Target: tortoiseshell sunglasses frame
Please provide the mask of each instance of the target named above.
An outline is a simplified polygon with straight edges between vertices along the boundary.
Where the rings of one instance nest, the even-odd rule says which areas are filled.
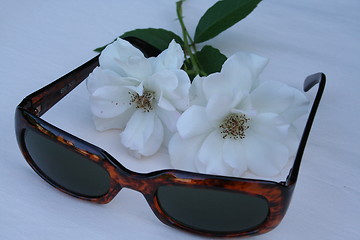
[[[304,92],[308,90],[319,82],[319,87],[305,127],[292,168],[286,180],[279,182],[211,175],[175,170],[164,170],[152,172],[146,174],[134,172],[126,168],[105,151],[77,137],[54,126],[40,118],[48,110],[77,86],[99,65],[98,56],[55,81],[26,97],[17,107],[15,117],[15,125],[18,144],[25,158],[34,171],[47,182],[59,190],[77,198],[103,204],[110,202],[122,188],[129,188],[141,192],[144,196],[155,214],[163,223],[197,234],[216,237],[226,237],[245,236],[265,233],[276,227],[282,220],[288,208],[296,183],[303,154],[310,131],[325,85],[325,76],[322,72],[308,76],[304,83]],[[163,185],[185,186],[192,188],[203,188],[236,192],[262,197],[267,200],[269,208],[268,216],[263,223],[252,229],[240,232],[220,232],[200,231],[186,226],[169,217],[162,209],[157,198],[157,189]],[[79,195],[62,188],[49,178],[39,169],[31,158],[25,146],[24,139],[24,134],[27,129],[33,129],[48,139],[64,146],[69,150],[80,154],[106,169],[110,176],[111,180],[109,191],[104,196],[93,198]],[[160,51],[145,42],[135,38],[127,38],[127,40],[142,51],[146,57],[159,55]]]

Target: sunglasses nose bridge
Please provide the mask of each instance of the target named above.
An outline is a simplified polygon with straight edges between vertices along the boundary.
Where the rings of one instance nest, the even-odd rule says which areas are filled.
[[[123,169],[117,169],[118,175],[117,179],[116,180],[119,185],[123,188],[128,188],[139,192],[145,195],[151,194],[154,190],[155,185],[154,185],[152,180],[149,178],[147,174],[145,174],[133,172],[125,168]]]

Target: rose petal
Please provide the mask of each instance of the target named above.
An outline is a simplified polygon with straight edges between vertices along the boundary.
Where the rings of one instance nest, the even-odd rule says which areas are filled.
[[[177,124],[177,128],[180,136],[184,138],[188,138],[203,134],[210,131],[215,127],[214,123],[209,121],[207,117],[206,111],[204,107],[194,105],[190,107],[179,117]]]
[[[293,95],[293,101],[285,111],[281,113],[281,115],[284,119],[286,122],[291,123],[298,119],[300,117],[307,113],[309,110],[309,101],[304,94],[297,89],[293,88],[292,87]]]
[[[168,148],[171,162],[172,166],[178,169],[190,171],[197,171],[195,164],[198,154],[201,145],[206,136],[207,135],[200,135],[189,139],[185,139],[181,137],[177,132],[170,140]]]
[[[253,106],[258,112],[266,112],[281,113],[290,107],[294,100],[294,89],[282,83],[273,81],[265,81],[249,95]],[[291,110],[296,112],[296,109]]]
[[[241,140],[229,139],[229,138],[224,140],[223,153],[223,159],[227,164],[233,168],[232,171],[232,176],[238,177],[242,175],[247,169],[247,165],[246,150],[242,144],[241,145]]]
[[[173,132],[176,131],[176,125],[177,121],[180,116],[180,113],[176,111],[167,111],[161,108],[156,108],[155,111],[157,115],[164,124],[169,130]]]
[[[177,87],[178,85],[178,81],[176,75],[172,72],[167,70],[163,70],[165,71],[158,72],[149,77],[144,83],[144,87],[148,90],[152,91],[156,93],[156,97],[158,100],[158,106],[159,106],[164,109],[169,111],[173,111],[177,109],[175,107],[169,98],[168,100],[167,96],[171,96],[171,95]]]
[[[281,117],[278,114],[274,113],[260,113],[250,119],[249,124],[249,128],[251,128],[256,133],[278,141],[283,141],[287,138],[288,132],[289,124],[285,123]]]
[[[100,67],[103,69],[109,69],[116,72],[124,77],[133,77],[138,79],[143,80],[148,76],[152,74],[152,67],[151,60],[144,57],[144,56],[140,50],[136,48],[128,42],[120,38],[117,39],[117,40],[107,46],[102,52],[99,58]]]
[[[155,71],[161,71],[166,69],[171,70],[175,70],[180,69],[183,64],[184,60],[184,54],[180,45],[175,42],[175,40],[172,40],[169,45],[167,49],[166,49],[157,56],[154,62],[155,67]]]
[[[141,83],[137,85],[125,86],[123,86],[129,90],[131,90],[127,92],[130,94],[133,94],[133,92],[137,93],[140,96],[142,96],[144,91],[143,82],[139,82]]]
[[[189,90],[190,100],[190,104],[193,105],[206,106],[207,102],[207,100],[203,90],[203,81],[206,79],[197,75],[193,80]]]
[[[109,85],[115,86],[118,85],[123,85],[123,80],[121,76],[114,72],[110,70],[106,70],[99,68],[101,67],[96,67],[86,80],[86,82],[87,88],[90,93],[92,93],[97,89],[104,86]]]
[[[122,144],[131,150],[137,151],[142,154],[152,152],[156,146],[160,146],[161,142],[156,141],[155,143],[151,143],[151,146],[147,147],[146,144],[148,144],[150,139],[154,138],[159,139],[163,133],[163,129],[159,127],[159,120],[155,115],[153,111],[148,112],[144,112],[140,110],[136,110],[128,122],[124,130],[120,135]],[[159,131],[159,133],[154,133],[155,130]]]
[[[169,70],[164,70],[154,74],[147,79],[144,83],[144,87],[149,90],[156,92],[158,97],[160,106],[164,105],[160,102],[164,100],[172,106],[172,110],[175,110],[175,108],[179,110],[184,110],[188,107],[189,101],[189,95],[190,81],[188,75],[184,71],[180,70],[168,71]],[[168,107],[164,109],[171,110]]]
[[[102,52],[99,58],[99,62],[102,69],[109,69],[118,73],[122,76],[128,76],[122,68],[119,68],[117,61],[121,61],[126,62],[130,58],[134,56],[143,57],[144,57],[141,51],[133,46],[129,42],[124,40],[120,38],[119,38],[111,44],[107,45],[106,47]]]
[[[213,74],[203,78],[202,84],[203,92],[207,100],[208,100],[213,96],[215,95],[234,96],[237,92],[242,91],[240,82],[238,77],[236,80],[225,77],[223,73],[213,73]],[[234,82],[238,82],[235,85]]]
[[[293,125],[290,125],[289,129],[288,127],[288,133],[287,138],[284,143],[286,143],[285,144],[289,150],[289,153],[290,157],[295,156],[297,152],[298,147],[300,142],[300,137],[297,132],[295,127]]]
[[[254,109],[251,103],[249,96],[249,94],[244,95],[242,94],[241,96],[237,96],[237,98],[241,98],[240,102],[235,106],[233,107],[232,112],[235,113],[245,114],[246,116],[251,118],[252,117],[257,115],[257,113],[256,109]],[[234,101],[235,104],[238,101]]]
[[[117,63],[119,68],[125,73],[125,76],[133,77],[143,81],[144,80],[149,76],[152,74],[153,70],[152,71],[151,61],[148,59],[144,57],[138,56],[131,56],[126,60],[128,61],[122,61],[118,59],[115,59],[116,63]]]
[[[242,139],[242,143],[246,151],[248,168],[255,174],[260,176],[271,177],[279,174],[289,160],[289,152],[286,146],[272,139],[257,135],[256,133],[249,129],[248,129],[246,137]]]
[[[183,111],[188,108],[189,104],[189,90],[191,85],[189,77],[185,71],[181,70],[174,70],[173,72],[175,75],[177,79],[177,85],[176,89],[173,90],[175,91],[167,92],[167,91],[163,93],[167,96],[165,97],[170,100],[176,108],[177,109]]]
[[[96,129],[96,130],[101,131],[105,131],[111,129],[124,129],[127,123],[132,115],[134,111],[134,108],[130,108],[126,110],[126,111],[119,115],[112,118],[100,118],[94,115],[93,118]]]
[[[163,121],[164,136],[163,141],[163,145],[167,150],[168,148],[170,139],[171,139],[174,134],[174,131],[170,131],[167,127],[164,126],[164,122]]]
[[[210,119],[214,121],[219,121],[224,118],[231,112],[233,99],[229,96],[223,95],[215,95],[211,97],[210,98],[206,106],[206,110],[207,116]]]
[[[92,113],[96,116],[102,118],[111,118],[117,116],[121,114],[129,108],[131,107],[129,103],[130,103],[130,96],[127,89],[123,87],[113,86],[103,86],[94,91],[90,98],[91,106]]]
[[[162,94],[162,91],[158,97],[159,101],[158,99],[158,107],[164,109],[166,111],[176,111],[176,109],[168,99],[164,97],[163,93]]]
[[[144,156],[150,156],[156,153],[160,148],[163,142],[164,136],[164,129],[162,124],[158,117],[155,117],[154,128],[152,133],[142,148],[138,150],[139,153]]]
[[[197,169],[201,172],[212,174],[229,175],[232,171],[231,167],[227,165],[227,163],[223,161],[223,150],[224,140],[219,133],[218,130],[214,130],[207,136],[202,145],[199,151],[198,160],[205,165],[205,169]]]
[[[144,87],[149,90],[156,91],[160,90],[168,92],[174,91],[177,87],[178,85],[178,81],[176,76],[172,71],[166,70],[162,70],[164,71],[156,72],[147,79],[144,83]]]
[[[248,93],[252,88],[257,87],[259,74],[263,71],[268,62],[268,59],[251,53],[238,52],[233,55],[227,59],[223,65],[221,72],[224,73],[224,77],[230,82],[231,80],[233,87],[236,82],[239,87],[243,92]]]

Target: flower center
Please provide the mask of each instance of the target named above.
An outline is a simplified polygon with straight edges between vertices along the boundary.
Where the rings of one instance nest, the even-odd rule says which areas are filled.
[[[251,119],[246,117],[246,115],[242,114],[229,114],[223,121],[221,125],[219,126],[221,129],[221,135],[222,133],[224,139],[230,137],[228,138],[237,139],[241,139],[245,138],[245,132],[249,127],[247,123]]]
[[[152,104],[152,103],[155,98],[155,93],[150,91],[144,91],[142,96],[138,96],[140,95],[136,93],[128,93],[131,94],[130,101],[130,105],[134,103],[135,104],[137,109],[142,109],[145,111],[143,112],[148,112],[153,109]]]

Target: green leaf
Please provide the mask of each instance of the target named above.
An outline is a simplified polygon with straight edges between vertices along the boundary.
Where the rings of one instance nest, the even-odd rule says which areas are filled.
[[[94,49],[93,51],[101,53],[105,48],[105,47],[109,44],[105,45],[101,47]]]
[[[140,39],[144,41],[153,46],[161,51],[165,50],[173,39],[182,46],[184,45],[183,41],[179,36],[172,32],[164,29],[147,28],[149,29],[138,29],[131,31],[127,32],[120,36],[121,38],[130,37],[135,37]]]
[[[238,22],[243,19],[253,11],[262,0],[223,0],[219,1],[207,10],[200,20],[197,26],[194,39],[195,43],[198,43],[206,41],[216,36],[220,33],[229,28]]]
[[[223,64],[227,59],[227,57],[221,53],[218,49],[214,48],[211,46],[205,45],[201,50],[201,51],[195,53],[195,57],[196,56],[202,71],[207,75],[212,74],[210,73],[220,72]]]
[[[120,38],[135,37],[144,41],[161,51],[165,50],[173,39],[182,46],[184,45],[183,41],[179,36],[172,32],[164,29],[146,28],[148,29],[138,29],[131,31],[127,32],[120,36]],[[107,45],[104,46],[98,48],[93,51],[101,52]]]
[[[190,58],[186,58],[182,67],[183,70],[187,73],[189,77],[191,82],[192,82],[194,78],[195,78],[197,74],[198,76],[197,72],[194,71],[193,66],[193,65]]]
[[[195,78],[196,75],[205,76],[216,72],[220,72],[222,68],[223,63],[227,60],[227,57],[221,53],[218,49],[211,47],[213,46],[206,45],[200,50],[202,51],[197,51],[194,55],[198,64],[200,68],[200,73],[194,69],[193,63],[192,63],[190,58],[187,58],[184,62],[184,64],[182,68],[186,71],[191,81]]]

